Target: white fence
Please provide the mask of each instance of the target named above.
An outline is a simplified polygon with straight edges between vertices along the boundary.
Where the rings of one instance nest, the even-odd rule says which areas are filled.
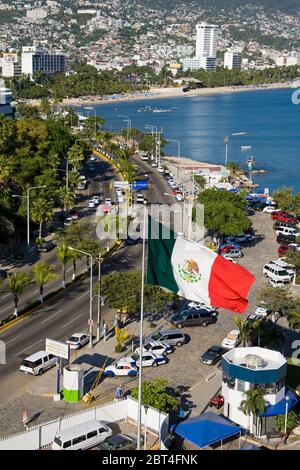
[[[83,423],[92,419],[96,419],[109,423],[118,422],[128,420],[137,421],[137,401],[129,397],[129,398],[116,402],[112,402],[102,406],[91,408],[85,411],[80,412],[28,429],[28,431],[6,437],[0,440],[0,450],[37,450],[50,444],[59,428],[64,429]],[[157,433],[163,441],[168,431],[168,416],[154,408],[149,408],[147,411],[146,424],[148,429]],[[142,424],[145,424],[145,411],[143,407],[142,412]]]

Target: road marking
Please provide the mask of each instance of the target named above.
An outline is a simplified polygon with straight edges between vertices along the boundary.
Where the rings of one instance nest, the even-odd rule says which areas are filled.
[[[11,340],[7,342],[6,341],[6,345],[10,344],[12,342],[21,337],[21,335],[18,335],[18,336]]]
[[[48,317],[44,320],[41,322],[41,324],[46,323],[48,321],[52,318],[56,316],[60,313],[62,312],[61,308],[57,313],[54,314],[49,317]]]
[[[86,295],[90,293],[87,291],[85,292],[76,299],[76,301],[80,300],[82,298]]]
[[[75,320],[81,316],[83,315],[81,314],[80,314],[74,318],[69,322],[63,325],[63,327],[64,327],[75,321]]]
[[[35,343],[29,346],[20,352],[15,355],[15,357],[17,357],[21,354],[27,350],[31,348],[37,344],[45,340],[44,339],[43,337],[42,339],[41,339]]]
[[[10,309],[13,310],[14,306],[13,308],[13,305],[9,306],[4,309],[1,309],[1,312],[0,313],[4,313],[6,311]]]
[[[11,295],[11,293],[7,293],[7,294],[2,296],[2,299],[6,298]]]

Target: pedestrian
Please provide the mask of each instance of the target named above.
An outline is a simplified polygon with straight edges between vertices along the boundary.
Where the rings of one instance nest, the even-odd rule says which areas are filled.
[[[29,412],[27,408],[23,411],[22,416],[22,418],[23,424],[26,430],[28,429],[28,425],[30,420],[29,417]]]
[[[122,391],[120,387],[117,387],[115,393],[115,397],[118,402],[122,397]]]
[[[120,388],[120,396],[121,394],[120,398],[122,399],[124,396],[124,384],[122,383],[119,388]]]

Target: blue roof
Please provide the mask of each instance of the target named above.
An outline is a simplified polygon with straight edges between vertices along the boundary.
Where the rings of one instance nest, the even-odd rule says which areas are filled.
[[[293,408],[294,408],[298,401],[298,397],[296,395],[291,389],[287,388],[286,387],[285,397],[280,401],[274,405],[267,405],[265,412],[260,416],[271,416],[284,415],[286,412],[286,403],[288,403],[288,411],[289,411]]]
[[[177,434],[183,438],[186,439],[200,448],[202,448],[230,437],[238,434],[242,432],[241,428],[223,417],[212,412],[208,412],[178,424],[174,424],[171,428]]]

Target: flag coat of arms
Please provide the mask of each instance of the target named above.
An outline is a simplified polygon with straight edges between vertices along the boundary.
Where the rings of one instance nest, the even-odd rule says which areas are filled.
[[[203,245],[179,236],[171,230],[167,229],[160,223],[155,221],[149,217],[148,232],[148,252],[147,283],[161,286],[189,300],[202,302],[210,306],[223,308],[238,313],[243,313],[246,309],[248,304],[247,295],[255,280],[254,276],[244,268],[225,259]],[[169,237],[162,236],[169,231]]]

